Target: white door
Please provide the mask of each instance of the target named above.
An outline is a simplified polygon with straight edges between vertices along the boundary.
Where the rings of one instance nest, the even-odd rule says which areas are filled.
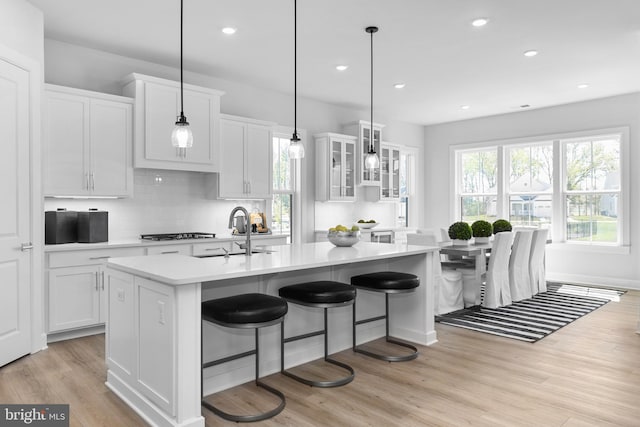
[[[0,157],[0,199],[4,205],[0,212],[0,367],[30,352],[30,289],[31,273],[30,228],[31,215],[30,202],[31,192],[29,151],[30,147],[29,98],[29,73],[22,69],[0,58],[0,138],[0,146],[2,150]],[[24,243],[24,250],[20,250]]]

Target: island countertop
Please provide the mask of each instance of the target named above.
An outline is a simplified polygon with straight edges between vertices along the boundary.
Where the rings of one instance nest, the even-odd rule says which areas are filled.
[[[259,275],[346,264],[356,261],[370,261],[438,251],[438,247],[416,246],[401,244],[384,244],[365,242],[360,242],[351,247],[336,247],[328,242],[272,246],[272,253],[256,253],[251,256],[235,255],[227,258],[221,257],[200,258],[174,254],[113,258],[108,260],[109,267],[174,286],[187,284],[229,279]]]

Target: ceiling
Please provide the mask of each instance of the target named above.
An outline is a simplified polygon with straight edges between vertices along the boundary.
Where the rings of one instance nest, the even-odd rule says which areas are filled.
[[[298,0],[298,94],[302,96],[352,108],[368,109],[370,104],[370,37],[364,29],[372,24],[381,28],[374,36],[374,106],[376,113],[392,119],[425,125],[505,113],[640,91],[640,0],[631,0]],[[293,94],[293,0],[184,0],[184,69]],[[29,0],[44,12],[45,37],[179,68],[179,0]],[[472,20],[479,17],[489,18],[489,23],[480,29],[471,25]],[[236,35],[228,36],[220,31],[225,26],[237,27]],[[526,57],[522,54],[532,48],[540,53],[534,57]],[[340,63],[350,67],[341,73],[334,68]],[[392,86],[403,81],[407,86],[399,91]],[[589,84],[588,88],[578,89],[581,83]]]

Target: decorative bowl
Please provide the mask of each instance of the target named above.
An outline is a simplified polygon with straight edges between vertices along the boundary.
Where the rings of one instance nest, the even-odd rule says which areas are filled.
[[[356,223],[352,224],[362,229],[371,229],[380,224],[376,222],[372,223],[364,222],[366,223]]]
[[[348,247],[352,246],[357,243],[360,239],[360,231],[336,231],[334,232],[329,232],[327,236],[329,241],[333,244],[338,247]]]

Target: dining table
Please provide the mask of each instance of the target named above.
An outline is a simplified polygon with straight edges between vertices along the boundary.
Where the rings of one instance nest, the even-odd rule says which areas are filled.
[[[448,268],[468,268],[473,267],[474,276],[473,277],[473,289],[475,293],[474,303],[470,305],[476,305],[480,303],[482,282],[482,277],[486,270],[487,263],[486,259],[487,253],[491,253],[492,243],[470,243],[466,245],[453,245],[452,242],[440,242],[440,254],[462,257],[463,260],[468,260],[472,262],[460,261],[462,262],[447,262],[443,263],[443,267]],[[465,307],[469,305],[465,300]]]

